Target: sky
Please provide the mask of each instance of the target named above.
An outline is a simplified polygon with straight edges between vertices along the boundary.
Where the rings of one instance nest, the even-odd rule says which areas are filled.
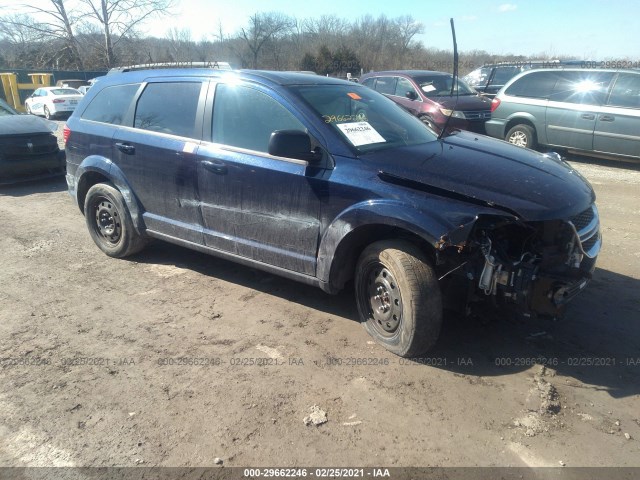
[[[534,56],[542,54],[556,57],[601,60],[640,60],[640,0],[438,0],[404,0],[398,1],[360,0],[176,0],[177,6],[170,16],[147,23],[142,29],[144,34],[167,38],[170,28],[190,29],[192,40],[213,39],[221,23],[225,34],[232,35],[248,24],[248,17],[257,12],[273,11],[285,13],[298,19],[317,18],[326,14],[333,14],[352,22],[365,15],[395,17],[410,15],[425,25],[425,33],[417,37],[428,47],[451,49],[449,18],[454,18],[459,51],[483,50],[500,56],[508,54]],[[0,15],[5,15],[17,0],[0,0]],[[50,0],[24,0],[19,3],[34,3],[44,7]]]

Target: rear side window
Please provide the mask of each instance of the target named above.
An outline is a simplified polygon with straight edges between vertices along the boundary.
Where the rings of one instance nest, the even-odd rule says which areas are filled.
[[[557,72],[558,80],[550,98],[551,101],[577,104],[592,105],[601,105],[605,99],[614,73],[608,72],[572,71]]]
[[[202,82],[165,82],[148,84],[138,101],[133,127],[185,137],[199,138],[195,131],[196,117],[202,85]]]
[[[277,130],[297,130],[306,131],[304,125],[290,112],[282,105],[266,94],[249,87],[238,85],[219,84],[216,88],[214,101],[212,135],[212,142],[267,153],[271,133]]]
[[[518,79],[505,90],[505,95],[520,97],[546,99],[550,97],[558,78],[557,72],[548,71],[532,72]]]
[[[366,79],[361,83],[364,85],[370,88],[374,88],[374,85],[375,77],[371,77]]]
[[[396,77],[378,77],[375,86],[375,90],[383,94],[393,95],[395,92]]]
[[[640,108],[640,75],[637,75],[625,73],[620,73],[618,78],[612,90],[609,100],[606,104],[613,106],[632,108]]]
[[[124,118],[135,95],[140,85],[138,84],[127,84],[107,87],[98,93],[81,115],[81,119],[117,125],[121,125]]]

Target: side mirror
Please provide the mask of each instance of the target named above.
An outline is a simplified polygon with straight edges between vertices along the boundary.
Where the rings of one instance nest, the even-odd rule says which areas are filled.
[[[414,92],[416,91],[407,91],[405,95],[408,99],[412,100],[416,100],[417,98],[417,94]]]
[[[268,154],[275,156],[303,160],[315,163],[322,159],[322,154],[311,150],[311,140],[308,134],[299,130],[280,130],[272,132],[268,146]]]

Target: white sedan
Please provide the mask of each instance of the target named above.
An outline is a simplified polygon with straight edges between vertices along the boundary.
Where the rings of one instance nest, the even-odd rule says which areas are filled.
[[[45,87],[36,89],[33,94],[26,99],[25,106],[27,113],[42,115],[49,119],[61,114],[71,114],[75,109],[78,103],[83,96],[78,90],[67,87]]]

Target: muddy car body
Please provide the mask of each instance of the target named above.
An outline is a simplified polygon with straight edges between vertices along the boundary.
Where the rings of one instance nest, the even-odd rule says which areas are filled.
[[[352,280],[361,321],[376,340],[397,355],[414,356],[434,345],[441,327],[443,305],[465,306],[488,300],[525,315],[558,315],[571,297],[584,288],[594,268],[601,241],[594,193],[588,183],[564,161],[468,132],[459,132],[442,138],[385,96],[359,84],[325,77],[281,72],[227,72],[194,69],[128,73],[106,77],[89,91],[65,127],[69,191],[84,214],[90,234],[105,254],[121,258],[141,250],[147,238],[158,238],[291,278],[336,293]]]

